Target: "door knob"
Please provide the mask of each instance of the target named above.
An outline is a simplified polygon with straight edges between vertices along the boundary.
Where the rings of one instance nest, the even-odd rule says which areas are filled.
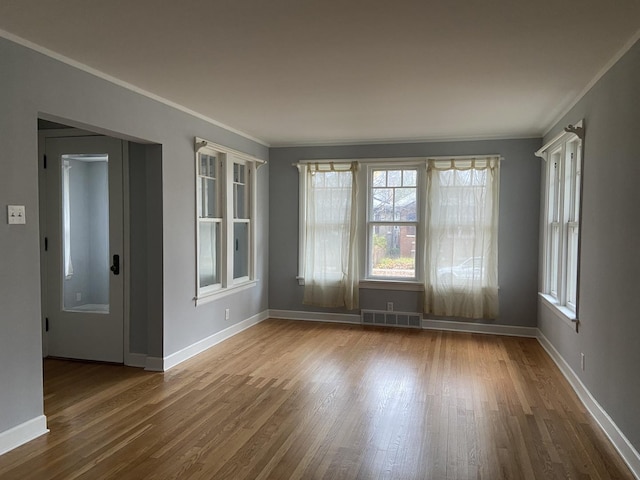
[[[113,273],[115,275],[119,275],[120,271],[120,259],[119,255],[115,254],[114,256],[113,254],[113,263],[110,269]]]

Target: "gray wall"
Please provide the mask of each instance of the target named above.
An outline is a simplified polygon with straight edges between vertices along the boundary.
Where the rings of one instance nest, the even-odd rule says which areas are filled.
[[[193,136],[199,136],[264,159],[268,158],[268,148],[202,120],[88,74],[4,39],[0,39],[0,160],[3,170],[0,176],[0,205],[4,210],[7,204],[26,205],[27,225],[10,226],[0,221],[0,249],[3,253],[0,271],[0,433],[43,414],[40,314],[37,147],[37,121],[39,117],[117,137],[162,145],[162,170],[151,169],[152,185],[163,189],[147,194],[162,201],[162,265],[152,264],[149,269],[161,270],[162,296],[148,295],[148,302],[162,311],[161,319],[153,316],[148,332],[148,343],[160,342],[162,347],[150,353],[160,356],[167,356],[267,308],[268,222],[268,166],[258,171],[258,286],[196,308],[193,301],[195,290],[195,196]],[[224,321],[224,308],[231,309],[231,321]]]
[[[129,142],[130,240],[130,352],[146,354],[158,357],[162,355],[162,330],[163,318],[162,303],[158,300],[162,298],[163,285],[162,276],[162,248],[162,149],[160,145],[146,145]]]
[[[636,44],[613,68],[609,70],[564,118],[554,127],[545,140],[549,140],[563,128],[584,118],[585,126],[579,304],[580,329],[578,333],[559,319],[545,305],[539,308],[539,328],[550,341],[634,446],[640,451],[640,417],[638,403],[640,396],[640,377],[637,372],[640,361],[640,254],[640,224],[638,220],[640,163],[640,42]],[[585,371],[581,370],[579,353],[585,353]]]
[[[413,144],[380,144],[352,146],[272,148],[270,152],[270,262],[269,283],[278,287],[270,289],[269,304],[271,309],[306,311],[340,311],[303,306],[302,301],[303,287],[297,285],[298,217],[298,170],[291,164],[303,159],[354,158],[385,158],[427,156],[501,154],[505,159],[501,165],[499,234],[499,250],[500,316],[494,323],[499,324],[535,327],[537,314],[538,248],[540,182],[539,160],[533,154],[541,145],[541,139],[419,143]],[[403,292],[360,289],[360,308],[386,309],[386,302],[392,301],[396,311],[422,311],[422,294],[418,292]]]

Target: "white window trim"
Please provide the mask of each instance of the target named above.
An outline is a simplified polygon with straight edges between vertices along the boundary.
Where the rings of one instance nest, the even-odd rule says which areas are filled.
[[[380,290],[414,291],[424,292],[424,285],[422,282],[412,281],[381,280],[377,279],[362,279],[359,283],[359,289]]]
[[[260,281],[257,279],[249,281],[242,284],[235,284],[227,288],[221,288],[215,291],[206,293],[194,298],[196,306],[202,305],[227,296],[233,294],[249,289],[255,286]]]
[[[578,213],[579,219],[567,220],[566,210],[574,206],[566,203],[566,188],[562,185],[559,190],[560,194],[559,207],[563,217],[559,219],[560,227],[559,253],[560,263],[557,268],[557,292],[553,295],[551,291],[552,257],[550,251],[551,247],[549,223],[550,195],[549,181],[552,155],[560,153],[560,180],[561,185],[565,182],[566,150],[568,145],[577,140],[579,144],[577,157],[574,161],[582,168],[582,162],[584,135],[583,121],[581,120],[573,126],[569,126],[537,151],[535,155],[545,160],[543,191],[544,198],[542,216],[542,283],[539,295],[546,305],[550,307],[560,319],[572,325],[578,322],[579,306],[579,275],[582,204],[582,174],[577,179],[580,192]],[[568,266],[569,262],[568,249],[568,225],[577,223],[578,229],[577,274],[574,280],[576,285],[576,300],[575,305],[568,301]],[[569,198],[568,202],[573,202],[576,198]]]
[[[195,228],[196,238],[195,253],[196,269],[194,302],[197,306],[252,287],[258,283],[256,276],[257,245],[256,240],[257,208],[257,170],[265,161],[247,154],[195,136],[195,197],[196,201],[195,210]],[[221,283],[200,288],[200,231],[199,204],[201,200],[201,190],[199,178],[199,155],[204,148],[212,153],[221,153],[225,155],[219,172],[221,193],[219,199],[221,203],[221,252],[219,260],[221,264]],[[249,197],[249,241],[248,276],[233,279],[233,226],[234,222],[233,201],[233,163],[243,164],[247,166]]]
[[[539,292],[538,295],[542,299],[543,303],[549,307],[551,312],[553,312],[557,318],[558,318],[568,325],[574,327],[577,320],[576,312],[566,307],[567,306],[560,305],[556,299],[550,295]]]
[[[359,239],[360,257],[361,265],[365,266],[362,272],[361,279],[368,282],[380,281],[392,284],[410,284],[423,282],[424,270],[418,266],[424,264],[423,257],[425,239],[423,234],[426,220],[424,215],[426,204],[426,159],[417,160],[396,159],[385,162],[372,162],[366,165],[366,180],[361,182],[363,193],[362,197],[366,203],[365,214],[360,218],[362,234]],[[417,175],[416,184],[417,218],[416,222],[374,222],[369,220],[371,204],[369,198],[373,172],[375,168],[382,169],[416,169]],[[415,254],[415,276],[406,278],[392,277],[372,276],[369,259],[370,243],[369,229],[371,224],[383,224],[390,223],[397,225],[415,225],[416,229]]]

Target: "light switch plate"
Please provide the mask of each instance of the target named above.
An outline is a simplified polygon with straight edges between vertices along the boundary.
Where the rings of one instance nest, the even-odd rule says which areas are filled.
[[[7,224],[25,224],[26,222],[25,206],[19,205],[7,205],[7,213],[8,217]]]

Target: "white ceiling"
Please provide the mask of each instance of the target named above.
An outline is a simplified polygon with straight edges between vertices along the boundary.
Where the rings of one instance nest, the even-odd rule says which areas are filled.
[[[640,0],[212,0],[1,0],[0,5],[0,29],[76,61],[274,146],[280,145],[540,136],[610,64],[637,37],[640,29]]]

